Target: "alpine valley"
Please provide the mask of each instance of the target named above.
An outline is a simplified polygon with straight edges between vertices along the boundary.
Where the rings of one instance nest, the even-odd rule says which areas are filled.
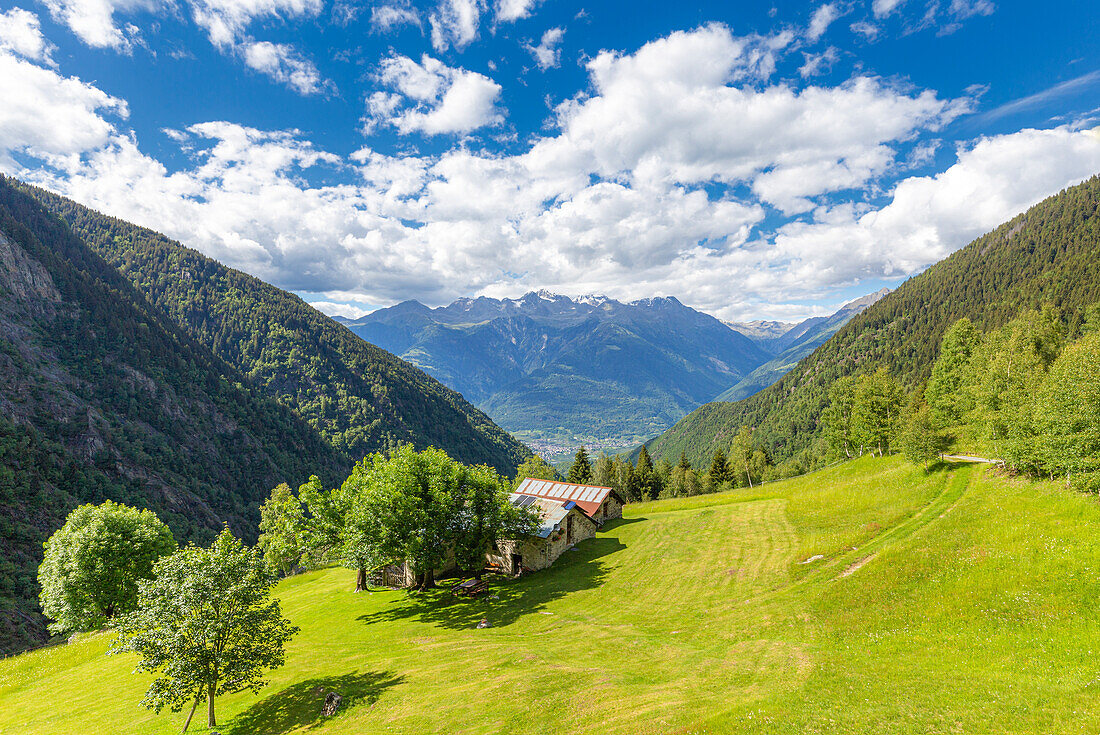
[[[831,316],[811,318],[797,324],[777,324],[766,332],[720,321],[671,297],[650,298],[624,303],[597,294],[574,299],[540,290],[515,299],[460,299],[447,306],[433,309],[411,300],[354,320],[336,318],[364,339],[407,360],[466,397],[506,429],[551,457],[570,455],[580,443],[608,451],[638,444],[666,429],[701,404],[727,394],[748,395],[767,386],[885,292],[873,294],[846,305]]]

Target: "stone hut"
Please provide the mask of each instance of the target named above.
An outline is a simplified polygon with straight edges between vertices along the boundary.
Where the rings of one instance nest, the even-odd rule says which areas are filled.
[[[517,493],[510,494],[509,499],[513,505],[534,509],[540,516],[540,525],[534,536],[521,540],[503,540],[498,542],[494,553],[489,553],[489,560],[500,568],[504,573],[514,575],[526,571],[539,570],[551,566],[561,554],[577,543],[595,536],[598,524],[571,501],[561,501]]]

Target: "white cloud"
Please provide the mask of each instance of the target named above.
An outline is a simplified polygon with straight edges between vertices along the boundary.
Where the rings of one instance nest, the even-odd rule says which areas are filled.
[[[538,2],[538,0],[498,0],[496,15],[497,22],[512,22],[529,16],[534,7]]]
[[[889,15],[906,1],[904,0],[873,0],[872,7],[872,11],[876,18],[882,18]]]
[[[535,47],[531,43],[526,44],[526,49],[531,53],[540,69],[545,70],[560,65],[560,51],[558,47],[564,35],[564,28],[556,27],[547,30],[542,36],[539,44]]]
[[[12,155],[24,154],[44,160],[53,166],[67,168],[84,152],[105,145],[114,132],[113,125],[104,118],[103,114],[125,118],[129,112],[126,103],[105,93],[93,86],[74,78],[68,78],[0,51],[0,139],[0,167],[12,174],[20,170]]]
[[[419,132],[427,135],[464,134],[485,126],[499,124],[504,118],[496,103],[501,91],[501,86],[488,77],[476,72],[450,67],[425,54],[419,63],[405,56],[395,55],[383,60],[378,76],[379,82],[394,92],[376,92],[367,99],[368,115],[364,125],[368,132],[380,124],[391,125],[404,135]]]
[[[263,41],[246,43],[242,49],[242,54],[247,66],[269,76],[276,81],[286,84],[301,94],[308,95],[320,92],[326,86],[318,70],[312,62],[304,58],[288,45]]]
[[[440,0],[436,10],[429,15],[429,22],[431,29],[431,38],[433,46],[439,53],[452,46],[460,52],[477,38],[481,12],[484,8],[483,0]]]
[[[880,32],[880,28],[871,22],[863,21],[852,23],[849,27],[852,32],[860,35],[870,41],[875,40]]]
[[[838,50],[834,47],[829,47],[823,52],[815,54],[803,51],[804,63],[799,69],[800,75],[804,78],[808,78],[822,74],[827,73],[838,60],[839,56]]]
[[[806,32],[806,36],[810,43],[818,41],[826,31],[831,23],[840,16],[840,12],[836,4],[832,3],[825,3],[817,8],[813,14]]]
[[[323,9],[323,0],[188,0],[195,23],[206,31],[212,43],[221,48],[231,47],[243,36],[247,28],[255,19],[308,17],[316,15]]]
[[[41,31],[39,18],[35,14],[20,8],[12,8],[6,12],[0,14],[0,52],[7,51],[24,57],[28,59],[53,65],[51,55],[54,48],[44,37]]]
[[[130,26],[121,29],[115,24],[114,13],[130,13],[140,10],[155,10],[158,6],[156,0],[43,0],[51,15],[57,22],[65,24],[88,45],[95,48],[112,48],[122,51],[128,51],[131,47],[133,38],[136,34],[136,27]]]
[[[369,314],[372,310],[362,308],[352,304],[328,301],[310,301],[309,305],[325,314],[329,316],[339,316],[354,320]]]
[[[389,33],[394,29],[406,25],[421,27],[422,22],[418,11],[411,6],[399,4],[377,5],[371,11],[371,25],[376,32],[383,33]]]
[[[589,63],[591,90],[558,110],[559,129],[517,155],[492,155],[462,146],[434,155],[386,155],[367,147],[346,158],[319,149],[296,132],[259,130],[223,121],[197,124],[169,135],[187,159],[172,172],[142,151],[136,138],[120,128],[126,104],[83,82],[0,53],[0,98],[17,104],[0,106],[0,167],[102,210],[159,230],[220,260],[291,290],[321,293],[330,303],[388,304],[411,297],[436,304],[473,293],[511,295],[536,286],[568,293],[605,292],[623,300],[666,293],[727,318],[767,314],[767,304],[822,298],[860,281],[905,277],[1049,194],[1100,170],[1100,135],[1066,127],[987,138],[958,151],[956,163],[938,174],[898,181],[880,207],[861,201],[886,170],[896,176],[901,161],[929,160],[929,134],[966,105],[859,77],[837,88],[792,89],[760,77],[760,39],[738,39],[716,26],[650,43],[633,54],[603,53]],[[396,99],[386,124],[409,112],[432,116],[465,72],[432,59],[390,58],[383,66],[385,93]],[[804,216],[763,233],[768,202]],[[854,202],[820,194],[864,186]]]

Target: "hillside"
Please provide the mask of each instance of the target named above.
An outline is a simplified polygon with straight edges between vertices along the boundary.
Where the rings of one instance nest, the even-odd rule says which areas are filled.
[[[39,188],[23,188],[67,222],[88,245],[129,279],[136,288],[186,330],[188,334],[245,375],[256,390],[298,413],[339,451],[354,459],[401,442],[442,448],[461,462],[489,464],[509,476],[531,452],[458,394],[393,355],[362,340],[293,295],[246,274],[227,267],[153,231],[96,212]]]
[[[676,461],[682,452],[697,466],[705,466],[715,449],[726,444],[741,425],[756,427],[756,435],[777,461],[790,460],[811,449],[817,436],[817,420],[825,405],[828,388],[838,377],[885,364],[906,386],[914,386],[928,376],[945,329],[961,317],[969,317],[982,332],[1002,325],[1024,310],[1049,302],[1067,313],[1072,325],[1079,322],[1085,307],[1100,300],[1100,176],[1091,178],[1040,203],[909,280],[856,317],[771,387],[737,403],[710,403],[695,410],[667,432],[647,443],[652,455]],[[812,463],[813,456],[804,456],[805,463]]]
[[[754,338],[758,345],[777,356],[755,369],[738,383],[716,397],[714,401],[733,402],[752,395],[776,382],[799,362],[827,340],[854,317],[889,293],[886,288],[847,303],[830,316],[809,318],[781,332]]]
[[[4,178],[0,183],[0,482],[0,650],[8,652],[45,640],[44,622],[38,612],[36,574],[44,542],[77,504],[109,499],[153,508],[171,527],[178,541],[207,541],[225,521],[237,533],[254,539],[259,503],[278,482],[302,482],[315,472],[332,482],[346,472],[348,461],[290,411],[242,386],[244,378],[180,330],[55,217]]]
[[[356,334],[409,360],[471,400],[505,428],[522,436],[567,443],[576,439],[635,442],[662,430],[704,401],[709,400],[769,358],[766,352],[716,319],[688,307],[673,298],[646,299],[626,304],[599,296],[576,299],[540,292],[513,299],[463,299],[435,310],[410,301],[345,323]]]
[[[563,732],[621,735],[669,733],[1079,733],[1100,729],[1100,703],[1095,696],[1097,628],[1091,624],[1099,584],[1093,571],[1100,562],[1100,510],[1095,499],[1071,494],[1052,484],[1006,481],[969,466],[928,474],[894,460],[864,459],[802,478],[747,491],[630,506],[625,521],[614,523],[543,572],[495,587],[496,599],[459,600],[447,594],[351,593],[354,571],[336,568],[290,578],[277,589],[286,613],[302,630],[288,648],[287,664],[258,695],[243,693],[219,699],[219,731],[225,735],[280,735],[288,733]],[[137,706],[148,678],[132,674],[133,658],[104,658],[110,633],[0,662],[0,731],[69,735],[104,731],[145,735],[178,732],[184,713],[153,714]],[[339,713],[329,721],[318,717],[323,696],[334,689],[345,698]],[[484,617],[493,627],[474,629]]]

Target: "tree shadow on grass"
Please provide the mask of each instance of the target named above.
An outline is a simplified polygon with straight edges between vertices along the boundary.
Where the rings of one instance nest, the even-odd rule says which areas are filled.
[[[451,583],[426,592],[410,592],[378,612],[362,615],[358,619],[368,624],[379,622],[412,619],[449,629],[472,629],[484,618],[492,627],[504,627],[513,623],[523,616],[539,612],[548,603],[574,592],[598,587],[607,576],[607,569],[601,558],[627,548],[617,538],[597,537],[582,542],[573,550],[564,552],[551,567],[518,579],[510,579],[494,575],[485,577],[489,584],[489,590],[475,598],[469,599],[453,595]]]
[[[342,699],[337,712],[337,717],[353,707],[365,704],[369,706],[376,702],[384,690],[404,682],[404,677],[388,672],[352,673],[341,675],[315,678],[297,683],[256,703],[229,722],[223,731],[228,735],[282,735],[303,727],[318,727],[328,719],[320,715],[327,693],[336,692]]]

